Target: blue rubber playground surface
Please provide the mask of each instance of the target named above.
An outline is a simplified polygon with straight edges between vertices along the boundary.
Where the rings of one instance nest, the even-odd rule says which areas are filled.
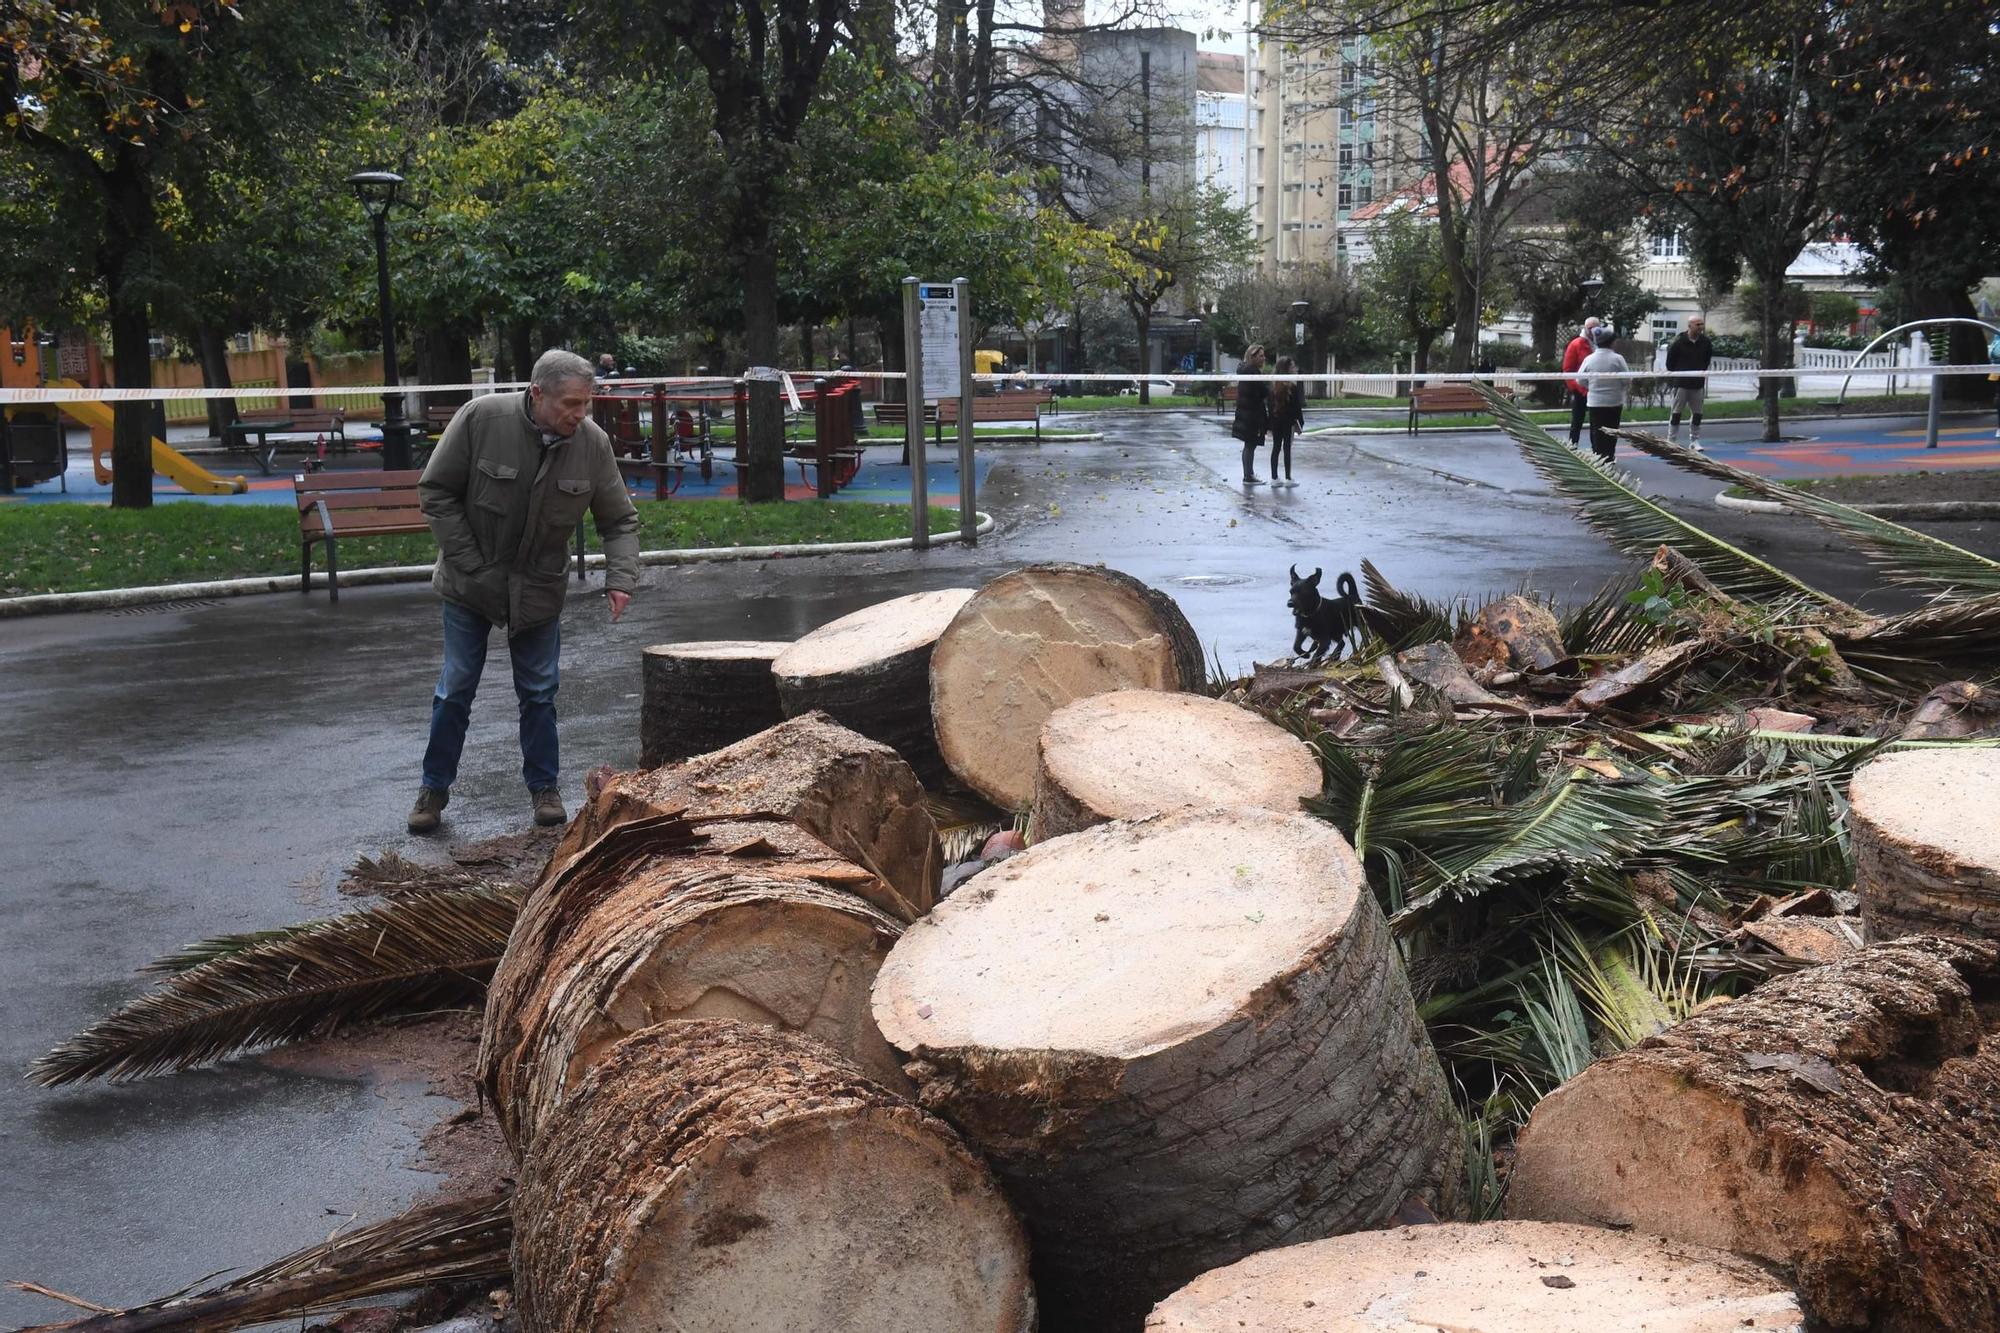
[[[194,460],[225,478],[243,475],[249,489],[243,494],[197,496],[159,474],[154,478],[155,503],[186,501],[227,505],[294,505],[292,473],[281,467],[268,477],[241,470],[242,455],[192,454]],[[908,504],[911,497],[911,468],[900,464],[901,442],[878,442],[867,447],[855,478],[832,498],[836,501]],[[55,479],[0,498],[0,504],[59,502],[109,504],[110,485],[97,483],[87,452],[79,459],[73,450],[66,494]],[[669,493],[666,501],[736,498],[736,469],[725,461],[727,451],[712,463],[710,479],[703,479],[697,466],[686,467],[680,488]],[[934,444],[926,468],[930,504],[950,507],[958,505],[960,485],[955,448],[948,443],[941,452]],[[802,479],[798,463],[786,461],[787,500],[815,499],[816,490]],[[331,470],[368,467],[367,456],[343,455],[331,460]],[[975,479],[983,489],[994,460],[992,453],[977,454]],[[632,485],[634,499],[643,503],[656,500],[650,479]]]
[[[1860,430],[1834,421],[1802,421],[1796,429],[1811,438],[1773,444],[1750,441],[1705,440],[1707,452],[1717,459],[1776,480],[1794,480],[1842,475],[1886,475],[1899,473],[2000,469],[2000,439],[1996,439],[1990,418],[1981,418],[1978,425],[1960,424],[1940,429],[1937,449],[1929,449],[1922,424]]]

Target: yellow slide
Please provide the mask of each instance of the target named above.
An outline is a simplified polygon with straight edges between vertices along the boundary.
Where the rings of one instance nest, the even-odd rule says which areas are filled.
[[[191,493],[216,495],[245,493],[249,486],[243,475],[226,479],[209,471],[155,436],[152,440],[152,462],[155,471],[168,477]],[[63,412],[90,429],[93,465],[100,483],[108,483],[110,479],[108,460],[112,446],[113,411],[108,404],[92,401],[54,403]],[[56,378],[49,381],[51,387],[75,388],[82,387],[74,380]]]

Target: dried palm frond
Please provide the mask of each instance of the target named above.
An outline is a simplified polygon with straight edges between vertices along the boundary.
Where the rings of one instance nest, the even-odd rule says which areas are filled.
[[[1371,561],[1364,559],[1360,566],[1364,591],[1364,620],[1371,632],[1393,650],[1401,650],[1422,643],[1454,638],[1472,610],[1463,598],[1448,604],[1434,603],[1396,588]]]
[[[1747,489],[1848,538],[1894,582],[1949,593],[2000,594],[2000,563],[1940,539],[1815,494],[1810,489],[1787,486],[1688,449],[1647,431],[1627,429],[1616,433],[1645,452],[1681,468]]]
[[[1636,493],[1630,478],[1603,461],[1566,446],[1485,384],[1475,384],[1502,430],[1514,440],[1532,467],[1563,495],[1578,504],[1584,521],[1627,555],[1649,557],[1663,544],[1687,557],[1717,586],[1735,595],[1779,603],[1803,603],[1843,620],[1859,621],[1860,612],[1692,524]]]
[[[96,1078],[134,1078],[206,1064],[254,1047],[321,1036],[351,1024],[395,1014],[480,1003],[519,911],[523,891],[515,885],[482,885],[409,897],[291,929],[200,943],[157,966],[203,957],[162,984],[34,1062],[27,1077],[42,1087]]]
[[[1902,679],[1923,679],[1965,669],[1987,675],[2000,659],[2000,593],[1971,598],[1935,601],[1917,610],[1856,625],[1829,628],[1826,633],[1844,659]]]
[[[926,793],[926,803],[937,829],[945,864],[950,865],[964,860],[976,853],[993,834],[1015,826],[1014,818],[983,801],[973,797],[953,794]]]
[[[501,1279],[510,1274],[509,1253],[513,1231],[509,1195],[501,1194],[418,1208],[296,1252],[250,1274],[198,1292],[180,1293],[146,1304],[56,1325],[44,1325],[21,1333],[166,1333],[171,1329],[215,1333],[329,1310],[354,1301],[449,1282]]]
[[[340,893],[351,896],[377,896],[389,898],[420,892],[445,890],[488,881],[493,877],[479,875],[459,865],[434,866],[417,863],[391,849],[378,858],[359,855],[338,886]]]
[[[1639,585],[1635,578],[1611,583],[1585,602],[1557,616],[1564,649],[1578,657],[1600,656],[1622,659],[1636,657],[1663,643],[1669,635],[1665,623],[1646,618],[1641,603],[1631,595]]]

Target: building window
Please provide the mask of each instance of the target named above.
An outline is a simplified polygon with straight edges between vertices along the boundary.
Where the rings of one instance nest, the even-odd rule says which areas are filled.
[[[1351,61],[1345,61],[1342,66],[1340,87],[1343,93],[1351,93],[1357,88],[1358,65]]]
[[[1354,205],[1354,187],[1350,183],[1343,181],[1337,186],[1337,208],[1343,211],[1351,209]]]
[[[1353,170],[1355,160],[1353,144],[1340,144],[1338,151],[1338,165],[1341,172],[1345,174]]]
[[[1650,251],[1652,258],[1660,260],[1677,260],[1687,258],[1687,253],[1683,235],[1679,230],[1654,233],[1650,238]]]
[[[1355,196],[1358,206],[1366,206],[1372,202],[1372,183],[1362,182],[1356,187]]]
[[[1678,316],[1656,314],[1651,317],[1652,335],[1656,346],[1664,346],[1672,341],[1678,334],[1680,321]]]

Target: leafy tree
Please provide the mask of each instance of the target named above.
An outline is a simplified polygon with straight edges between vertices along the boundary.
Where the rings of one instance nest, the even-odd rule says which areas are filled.
[[[1415,373],[1428,371],[1432,343],[1455,324],[1456,308],[1453,284],[1442,253],[1441,230],[1437,223],[1401,212],[1389,215],[1374,233],[1372,254],[1359,269],[1371,316],[1380,322],[1389,339],[1413,347]]]
[[[1176,286],[1188,291],[1214,279],[1250,258],[1252,247],[1248,217],[1230,204],[1226,193],[1211,184],[1172,186],[1159,194],[1139,198],[1136,215],[1099,224],[1114,236],[1118,267],[1114,280],[1122,302],[1133,322],[1142,371],[1150,356],[1152,319],[1160,303]],[[1141,378],[1138,398],[1142,405],[1150,401],[1150,380]]]
[[[1498,269],[1513,293],[1515,306],[1529,313],[1531,349],[1540,364],[1557,361],[1563,332],[1579,326],[1584,315],[1605,313],[1608,298],[1620,305],[1619,314],[1629,319],[1634,312],[1625,297],[1634,291],[1638,257],[1631,233],[1632,208],[1626,196],[1595,172],[1573,170],[1552,172],[1533,186],[1541,195],[1548,221],[1534,227],[1518,221],[1508,233]],[[1584,281],[1593,279],[1604,284],[1594,299],[1585,296]]]
[[[264,0],[111,0],[58,7],[36,0],[7,12],[5,58],[0,60],[0,105],[7,115],[0,150],[10,176],[30,178],[50,202],[70,253],[83,256],[93,297],[109,324],[118,387],[151,388],[149,349],[154,299],[170,289],[177,262],[163,219],[188,199],[190,216],[200,216],[212,182],[226,163],[242,174],[245,161],[276,158],[285,141],[343,97],[351,72],[345,52],[357,46],[362,16],[357,0],[291,7]],[[149,409],[136,401],[115,410],[113,505],[147,507],[152,497]],[[324,89],[325,96],[299,96],[305,88]]]

